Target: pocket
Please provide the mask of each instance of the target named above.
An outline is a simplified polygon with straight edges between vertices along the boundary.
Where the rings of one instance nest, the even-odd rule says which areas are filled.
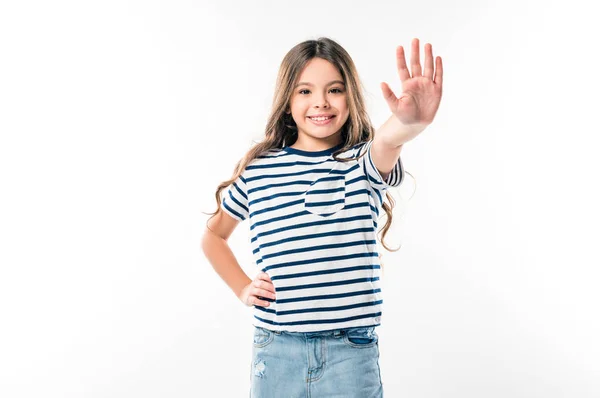
[[[345,198],[346,188],[344,175],[336,175],[328,174],[328,175],[313,182],[309,187],[303,196],[304,198],[304,207],[308,212],[322,216],[326,216],[334,214],[345,207]]]
[[[264,347],[272,342],[274,337],[274,333],[267,329],[261,327],[255,326],[253,338],[253,345],[256,347]]]
[[[378,336],[375,331],[374,327],[363,327],[359,328],[355,328],[345,331],[343,340],[347,344],[353,347],[358,348],[367,348],[372,347],[376,345],[378,341]]]

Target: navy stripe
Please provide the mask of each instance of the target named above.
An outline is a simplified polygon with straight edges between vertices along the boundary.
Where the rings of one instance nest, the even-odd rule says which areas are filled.
[[[248,212],[248,208],[240,202],[235,198],[230,189],[229,194],[229,195],[233,202],[234,202],[241,208],[246,212]]]
[[[301,199],[299,200],[287,203],[272,207],[259,210],[249,214],[251,219],[253,216],[272,211],[292,206],[298,204],[303,203],[305,199]]]
[[[360,266],[346,267],[334,269],[330,269],[300,273],[291,274],[283,275],[279,275],[270,277],[271,280],[277,280],[295,278],[308,277],[312,276],[330,274],[348,272],[356,271],[361,270],[369,270],[380,269],[380,265],[368,265]]]
[[[285,192],[277,194],[260,198],[249,202],[249,206],[250,206],[254,204],[259,203],[263,201],[274,199],[280,197],[291,196],[295,196],[304,194],[304,192]]]
[[[248,198],[247,194],[242,191],[234,181],[233,185],[235,188],[240,194],[241,195],[247,200]]]
[[[329,181],[334,181],[343,180],[346,178],[342,175],[337,176],[325,177],[318,180],[318,181],[322,182]]]
[[[247,178],[244,182],[254,181],[266,178],[274,178],[289,177],[307,174],[316,173],[322,173],[341,174],[345,175],[360,167],[358,164],[346,170],[316,169],[312,169],[299,172],[278,174],[261,175],[254,177]]]
[[[302,215],[313,214],[305,210],[300,212],[294,213],[290,215],[285,215],[257,222],[251,224],[250,230],[253,230],[255,227],[268,224],[273,222],[280,221],[284,219],[288,219],[297,217]]]
[[[347,322],[353,320],[381,316],[382,314],[380,311],[375,313],[367,314],[363,314],[355,316],[348,317],[335,319],[330,319],[310,320],[291,322],[276,322],[264,319],[259,317],[255,315],[254,317],[262,322],[267,323],[274,325],[284,326],[286,325],[290,326],[294,325],[313,324],[323,324],[336,323]],[[254,307],[258,308],[257,306]]]
[[[325,159],[327,160],[316,162],[296,161],[292,162],[282,163],[278,163],[259,165],[250,165],[246,167],[246,170],[270,168],[287,167],[299,165],[303,165],[314,166],[321,165],[328,162],[335,162],[335,159]]]
[[[304,202],[304,198],[296,201],[278,205],[258,210],[250,214],[250,218],[256,215],[272,211],[280,210],[280,209]],[[335,201],[318,202],[310,203],[305,203],[305,206],[311,207],[331,205],[338,203],[343,203],[346,199],[339,199]],[[273,199],[279,196],[290,196],[299,195],[304,192],[298,192],[294,193],[286,193],[258,199],[250,202],[255,203],[260,202],[264,200]],[[350,197],[358,194],[365,193],[369,193],[369,191],[365,189],[345,193],[345,197]]]
[[[312,207],[327,206],[345,202],[345,199],[343,198],[341,199],[336,200],[332,201],[314,202],[305,203],[305,206],[310,207]]]
[[[361,245],[370,245],[376,244],[376,240],[361,240],[359,241],[347,242],[331,244],[314,246],[306,247],[278,252],[265,255],[263,255],[261,259],[257,260],[257,265],[266,259],[280,256],[285,255],[306,252],[336,248],[349,247]]]
[[[294,185],[310,185],[315,182],[311,180],[296,180],[294,181],[286,182],[282,183],[270,184],[265,185],[250,189],[248,192],[249,194],[255,192],[275,187],[280,187]],[[343,180],[345,176],[334,176],[332,177],[327,177],[319,179],[319,181],[324,181]]]
[[[383,205],[383,201],[382,196],[379,191],[378,189],[374,189],[375,194],[376,194],[379,201],[377,205],[377,207],[379,207]],[[370,177],[369,178],[375,183],[377,183],[378,182]]]
[[[330,312],[347,310],[349,309],[367,307],[382,304],[383,300],[378,300],[376,301],[359,303],[355,304],[339,306],[331,307],[325,307],[311,308],[311,307],[303,309],[289,310],[286,311],[269,309],[264,307],[257,306],[256,308],[267,313],[277,314],[282,316],[287,315],[299,313],[318,312]]]
[[[349,185],[360,181],[365,180],[367,179],[365,175],[361,175],[353,179],[346,182],[346,185]]]
[[[299,216],[313,214],[305,210],[299,212],[288,215],[281,216],[257,222],[251,224],[250,230],[253,230],[255,227],[268,224],[273,222],[280,221],[284,219],[289,219],[294,218]],[[344,209],[350,209],[369,206],[371,209],[371,211],[378,213],[377,209],[368,203],[364,203],[359,203],[352,204],[344,206]]]
[[[349,234],[364,232],[376,232],[371,228],[358,228],[354,229],[339,231],[334,231],[322,233],[304,235],[285,238],[277,241],[274,241],[259,245],[259,247],[253,250],[253,254],[255,254],[259,251],[267,247],[278,245],[284,243],[288,243],[293,241],[310,239],[323,237],[330,236],[339,236]]]
[[[294,266],[308,264],[313,264],[321,262],[334,261],[350,259],[354,258],[373,257],[377,257],[379,256],[377,252],[367,252],[365,253],[357,253],[348,255],[338,256],[331,256],[327,257],[296,261],[281,263],[265,267],[263,268],[266,270],[278,268]]]
[[[254,188],[248,190],[248,194],[262,190],[263,190],[275,187],[281,187],[286,186],[303,184],[308,185],[312,184],[312,181],[308,180],[297,180],[295,181],[286,182],[284,183],[270,184]]]
[[[280,292],[283,291],[298,290],[305,289],[326,287],[337,286],[360,283],[365,282],[374,282],[379,280],[379,277],[373,277],[371,278],[358,278],[347,280],[335,281],[318,283],[299,285],[289,286],[283,287],[279,287],[275,290]]]
[[[272,230],[259,233],[251,239],[251,243],[257,240],[258,238],[269,235],[288,230],[313,226],[333,224],[341,222],[346,222],[359,220],[372,219],[372,215],[363,215],[359,216],[337,219],[325,220],[319,221],[293,225],[279,228]]]
[[[245,219],[242,215],[237,212],[227,205],[225,198],[222,203],[226,210],[230,211],[229,212],[243,220]]]
[[[308,195],[313,195],[318,194],[331,193],[343,191],[345,190],[345,186],[343,186],[341,187],[332,189],[314,190],[312,190],[305,193]]]
[[[387,178],[380,181],[375,179],[373,181],[379,184],[386,184],[390,186],[398,186],[398,171],[400,168],[400,160],[398,160],[390,172]],[[373,163],[370,151],[369,150],[368,158],[373,171],[380,173]]]
[[[343,293],[330,294],[320,295],[306,296],[284,299],[277,299],[276,302],[278,304],[282,304],[294,302],[317,300],[335,299],[342,298],[351,297],[361,295],[366,295],[381,292],[380,288],[375,289],[371,289],[359,291],[355,291]],[[267,300],[272,302],[276,300],[267,299]]]
[[[315,170],[307,170],[299,172],[291,173],[278,174],[262,175],[254,177],[247,178],[246,182],[254,181],[267,178],[276,178],[289,177],[308,174],[315,173],[321,174],[328,173],[331,171],[328,169],[317,169]]]
[[[361,189],[359,190],[353,191],[346,193],[345,197],[349,197],[361,194],[368,194],[370,193],[369,190],[365,189]]]
[[[371,150],[371,146],[370,145],[368,154],[367,156],[372,169],[370,170],[372,171],[380,174],[379,170],[376,168],[372,160],[371,153],[370,148]],[[377,180],[375,180],[378,184],[382,184],[382,181],[381,181],[377,179],[378,175],[374,175],[373,177]],[[379,177],[381,177],[380,175]]]

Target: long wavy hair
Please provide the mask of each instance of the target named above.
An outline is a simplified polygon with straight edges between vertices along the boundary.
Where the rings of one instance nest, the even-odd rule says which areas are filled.
[[[349,116],[341,131],[343,146],[332,154],[336,161],[350,161],[355,159],[338,158],[339,154],[350,149],[358,144],[371,140],[374,136],[375,131],[366,110],[363,94],[364,88],[361,83],[354,63],[350,56],[343,47],[333,40],[326,37],[321,37],[316,40],[308,40],[295,45],[284,57],[279,69],[271,111],[265,130],[265,136],[263,140],[253,145],[245,155],[236,164],[232,177],[218,185],[215,194],[218,209],[212,213],[204,213],[211,215],[209,220],[221,210],[221,192],[235,181],[253,160],[271,150],[293,145],[296,141],[298,136],[298,130],[291,113],[291,100],[297,80],[307,63],[314,58],[319,58],[329,61],[339,70],[346,87]],[[382,207],[387,217],[386,223],[381,230],[381,243],[387,251],[397,251],[400,247],[392,249],[385,244],[384,239],[391,225],[393,216],[392,211],[396,202],[390,193],[386,192],[387,204],[384,200]]]

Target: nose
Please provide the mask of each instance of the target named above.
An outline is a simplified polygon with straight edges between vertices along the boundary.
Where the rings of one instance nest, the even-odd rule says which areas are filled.
[[[327,98],[323,98],[318,101],[316,101],[315,107],[318,108],[324,108],[328,107],[328,103],[326,99]]]

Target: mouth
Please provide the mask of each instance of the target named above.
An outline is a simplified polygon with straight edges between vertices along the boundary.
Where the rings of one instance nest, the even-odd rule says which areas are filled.
[[[324,125],[330,123],[331,121],[335,116],[336,115],[328,115],[330,116],[312,117],[308,117],[314,124],[319,125]]]

